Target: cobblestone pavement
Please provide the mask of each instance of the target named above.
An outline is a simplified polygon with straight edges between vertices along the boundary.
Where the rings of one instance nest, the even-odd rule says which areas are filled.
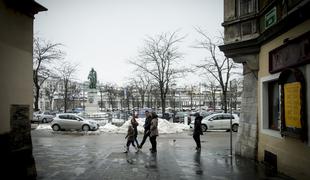
[[[150,144],[148,141],[140,152],[136,153],[132,146],[129,154],[123,153],[125,143],[124,134],[112,134],[104,133],[100,134],[66,133],[56,133],[45,130],[32,130],[33,152],[36,162],[38,178],[47,180],[54,179],[63,179],[67,180],[74,179],[107,180],[111,179],[120,180],[132,179],[139,180],[165,179],[172,180],[201,179],[220,180],[233,179],[237,180],[260,179],[283,179],[279,177],[267,177],[264,173],[263,169],[253,161],[233,156],[229,158],[229,133],[225,132],[209,132],[201,137],[202,143],[202,149],[200,153],[195,151],[195,144],[191,136],[190,132],[180,134],[162,135],[158,136],[158,151],[155,155],[149,152]],[[142,138],[140,134],[137,139]],[[236,135],[234,134],[234,140]]]

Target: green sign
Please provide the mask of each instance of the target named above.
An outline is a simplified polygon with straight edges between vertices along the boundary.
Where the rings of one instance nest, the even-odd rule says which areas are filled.
[[[269,11],[265,16],[265,29],[267,29],[276,23],[277,19],[276,14],[276,7],[275,7]]]

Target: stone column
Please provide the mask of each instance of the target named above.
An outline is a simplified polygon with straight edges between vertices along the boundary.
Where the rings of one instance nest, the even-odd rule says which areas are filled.
[[[30,105],[11,105],[10,114],[11,115],[10,120],[11,131],[4,134],[0,134],[0,145],[1,161],[1,177],[9,179],[36,179],[37,174],[36,172],[35,161],[32,152],[31,128],[30,124],[29,113]]]
[[[240,121],[237,137],[237,140],[235,146],[235,154],[252,159],[257,159],[258,135],[258,119],[257,112],[258,114],[257,95],[257,86],[258,78],[257,80],[258,70],[258,56],[256,55],[241,56],[243,57],[234,58],[234,61],[238,62],[242,62],[243,66],[243,76],[244,74],[243,89],[241,108]]]

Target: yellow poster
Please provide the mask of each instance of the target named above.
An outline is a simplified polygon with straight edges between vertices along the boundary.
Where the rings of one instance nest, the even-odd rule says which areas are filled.
[[[296,128],[301,128],[301,96],[300,92],[301,88],[301,83],[299,82],[292,82],[294,83],[290,83],[284,84],[284,97],[285,123],[287,127]]]

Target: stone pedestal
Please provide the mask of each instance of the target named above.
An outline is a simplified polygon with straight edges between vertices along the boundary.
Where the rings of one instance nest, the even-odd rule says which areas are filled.
[[[98,98],[97,90],[95,89],[90,89],[88,92],[88,99],[86,103],[85,104],[85,111],[88,113],[92,113],[97,112],[99,111]]]

